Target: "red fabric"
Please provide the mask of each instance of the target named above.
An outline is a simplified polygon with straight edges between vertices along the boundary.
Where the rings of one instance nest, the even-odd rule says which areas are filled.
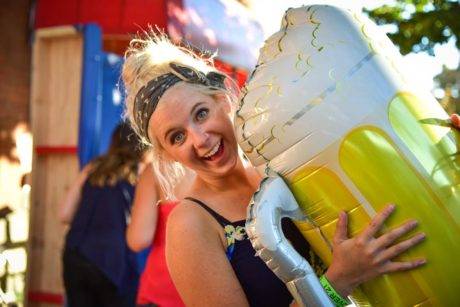
[[[214,64],[217,69],[231,77],[234,81],[235,80],[240,88],[245,84],[247,77],[247,73],[244,69],[236,68],[232,66],[231,65],[217,59],[214,59]]]
[[[124,5],[123,11],[124,13],[120,27],[121,27],[121,34],[134,33],[148,29],[148,25],[157,26],[161,29],[166,30],[168,20],[167,15],[166,2],[169,0],[131,0],[127,1],[123,1]]]
[[[217,59],[214,59],[214,64],[215,66],[218,70],[227,74],[233,78],[234,72],[234,68],[230,65]]]
[[[77,0],[69,0],[65,1],[59,0],[40,0],[36,2],[35,17],[35,28],[40,28],[61,25],[70,25],[78,23],[78,17],[79,5]]]
[[[235,76],[236,74],[235,78],[240,88],[243,87],[247,79],[248,75],[246,71],[242,69],[236,69]]]
[[[64,25],[71,25],[79,23],[88,23],[92,22],[96,23],[101,27],[104,34],[120,34],[124,35],[137,32],[141,29],[148,29],[148,25],[156,25],[162,29],[166,29],[167,21],[166,0],[100,0],[96,1],[88,0],[39,0],[36,5],[35,18],[35,29],[40,28]]]
[[[74,146],[68,146],[64,145],[62,146],[36,146],[35,148],[35,152],[37,155],[58,154],[77,154],[78,152],[78,147]]]
[[[64,303],[64,299],[62,294],[38,291],[29,291],[28,294],[28,301],[30,302],[45,303],[59,305],[63,306],[61,305]]]
[[[156,232],[151,251],[148,257],[145,269],[141,277],[139,287],[137,299],[137,304],[143,304],[154,303],[162,307],[180,307],[185,306],[180,297],[172,281],[167,268],[165,253],[165,242],[166,222],[167,218],[172,210],[177,204],[177,202],[166,202],[160,204],[158,210],[158,218]]]
[[[78,0],[79,7],[81,8],[78,13],[79,22],[84,23],[91,23],[91,22],[99,24],[103,30],[103,33],[106,34],[118,33],[123,30],[119,27],[123,17],[122,13],[123,5],[123,1],[105,0],[100,0],[96,1],[92,0]]]

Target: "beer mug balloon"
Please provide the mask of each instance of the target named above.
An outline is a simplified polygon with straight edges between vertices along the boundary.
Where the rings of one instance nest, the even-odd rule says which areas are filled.
[[[376,306],[453,306],[459,303],[460,277],[460,161],[458,153],[459,134],[449,127],[448,116],[430,93],[414,87],[400,70],[400,55],[384,33],[361,14],[331,6],[315,5],[288,10],[283,19],[280,31],[269,38],[262,49],[257,65],[242,93],[240,105],[236,117],[236,130],[242,149],[261,174],[278,173],[290,188],[301,211],[290,203],[287,208],[273,210],[268,214],[260,206],[270,206],[270,202],[256,203],[264,197],[257,193],[249,210],[247,225],[254,246],[264,260],[286,283],[296,298],[309,296],[303,292],[314,290],[318,283],[307,289],[298,282],[308,272],[297,260],[295,250],[284,248],[285,238],[280,233],[280,219],[284,216],[292,217],[315,252],[329,265],[331,259],[331,243],[339,212],[345,210],[349,216],[349,235],[354,236],[365,228],[373,215],[388,203],[396,203],[397,209],[385,225],[391,228],[411,218],[418,220],[419,230],[426,233],[428,239],[406,253],[401,259],[427,258],[428,262],[425,266],[411,271],[388,274],[362,285],[359,290],[363,295],[357,303],[369,303]]]

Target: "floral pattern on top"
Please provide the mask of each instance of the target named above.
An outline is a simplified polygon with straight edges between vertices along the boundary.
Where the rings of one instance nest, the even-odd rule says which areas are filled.
[[[235,250],[236,242],[238,241],[242,241],[249,238],[248,237],[244,226],[235,226],[228,223],[224,228],[225,235],[227,243],[226,255],[228,260],[231,260],[234,254]],[[315,272],[317,276],[323,275],[327,269],[327,267],[321,259],[309,247],[301,256],[306,257],[306,259]]]
[[[235,249],[235,242],[237,241],[241,241],[247,239],[247,235],[244,226],[240,226],[226,225],[224,229],[227,242],[227,247],[226,254],[228,259],[231,260]]]

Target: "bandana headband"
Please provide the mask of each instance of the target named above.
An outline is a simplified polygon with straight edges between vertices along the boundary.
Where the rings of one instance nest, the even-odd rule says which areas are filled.
[[[213,71],[206,74],[190,67],[172,63],[169,64],[172,71],[149,81],[145,86],[141,87],[136,96],[134,102],[134,120],[142,136],[149,140],[148,133],[148,125],[150,118],[155,110],[161,97],[166,91],[168,89],[177,83],[183,81],[188,83],[204,85],[214,89],[225,89],[224,83],[226,76],[218,72]]]

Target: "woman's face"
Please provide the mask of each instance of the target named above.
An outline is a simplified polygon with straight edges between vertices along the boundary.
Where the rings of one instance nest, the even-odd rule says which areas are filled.
[[[236,165],[238,160],[237,145],[232,123],[229,117],[230,105],[222,96],[213,97],[202,93],[195,87],[189,84],[181,82],[166,91],[159,101],[158,105],[149,122],[149,131],[151,136],[155,137],[158,142],[169,157],[200,174],[208,174],[214,176],[220,176],[226,174]]]

